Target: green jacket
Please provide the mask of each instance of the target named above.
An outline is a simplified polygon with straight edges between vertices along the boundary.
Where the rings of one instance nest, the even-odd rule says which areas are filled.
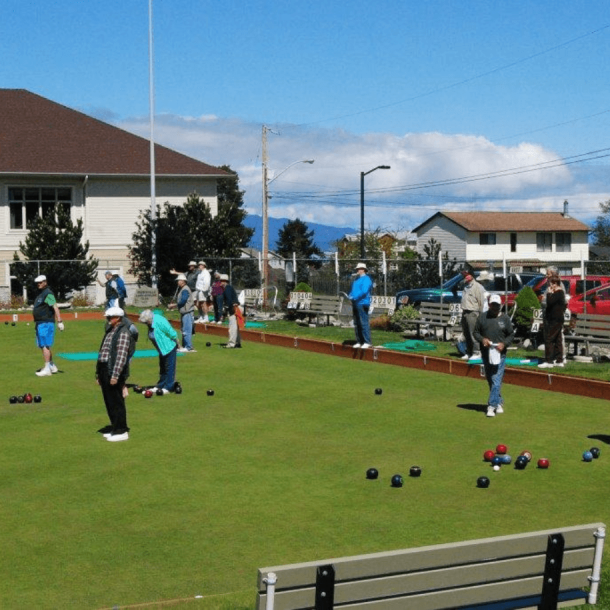
[[[149,332],[149,337],[155,344],[159,352],[164,356],[171,352],[176,346],[177,333],[168,320],[160,314],[154,313],[153,316],[153,322]]]

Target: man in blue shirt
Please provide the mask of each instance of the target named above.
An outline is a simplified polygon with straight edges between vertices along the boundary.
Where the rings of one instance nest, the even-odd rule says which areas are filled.
[[[357,264],[356,268],[357,276],[352,285],[349,297],[352,303],[354,321],[356,337],[356,344],[352,347],[365,349],[371,347],[371,340],[369,320],[369,310],[371,299],[373,284],[371,279],[367,274],[367,269],[366,264],[361,262]]]

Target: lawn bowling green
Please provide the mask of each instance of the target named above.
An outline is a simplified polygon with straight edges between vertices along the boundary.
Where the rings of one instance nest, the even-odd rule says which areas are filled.
[[[185,392],[147,400],[132,391],[127,399],[129,442],[105,443],[96,432],[106,421],[102,397],[94,378],[94,362],[57,358],[62,374],[40,379],[33,374],[41,365],[31,326],[5,327],[0,362],[5,399],[0,405],[3,515],[0,525],[3,547],[0,564],[6,586],[0,588],[0,608],[109,608],[191,598],[198,610],[254,610],[255,574],[260,566],[356,555],[505,535],[579,523],[610,522],[610,510],[601,493],[610,478],[609,465],[604,453],[610,429],[608,401],[504,384],[506,415],[490,423],[476,406],[487,400],[485,380],[386,365],[371,360],[342,358],[245,340],[238,359],[230,350],[199,350],[214,336],[197,332],[193,339],[197,353],[178,359],[177,374]],[[100,347],[104,320],[68,324],[57,353],[88,353]],[[525,448],[536,458],[521,472],[508,464],[495,474],[482,455],[502,443],[514,458]],[[133,358],[129,383],[150,388],[158,379],[158,358]],[[7,398],[27,392],[44,397],[43,404],[10,404]],[[601,448],[601,457],[589,464],[582,463],[582,451],[593,446]],[[549,470],[537,470],[535,461],[543,455],[552,461]],[[151,349],[140,325],[138,351]],[[392,474],[404,475],[403,488],[391,487]],[[421,478],[408,477],[412,464],[422,467]],[[380,472],[377,481],[364,477],[371,466]],[[491,480],[488,489],[476,487],[480,475]],[[214,399],[205,396],[208,388],[216,390]],[[376,387],[383,387],[383,396],[373,394]],[[66,565],[70,566],[69,587],[66,583]]]

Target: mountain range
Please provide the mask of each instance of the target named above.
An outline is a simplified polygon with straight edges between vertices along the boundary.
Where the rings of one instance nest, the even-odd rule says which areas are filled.
[[[337,250],[332,244],[345,235],[357,233],[356,229],[345,227],[343,228],[307,222],[308,230],[314,231],[313,240],[315,244],[324,252],[329,252]],[[248,214],[244,221],[244,225],[250,228],[254,228],[255,232],[249,244],[250,247],[262,250],[262,216]],[[274,251],[278,237],[279,232],[290,219],[269,217],[268,221],[269,229],[269,249]]]

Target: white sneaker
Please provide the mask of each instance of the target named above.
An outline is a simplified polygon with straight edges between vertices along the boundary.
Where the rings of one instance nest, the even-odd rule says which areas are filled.
[[[127,431],[123,433],[119,434],[111,434],[111,435],[107,437],[107,440],[111,442],[116,442],[125,441],[129,439],[129,435]]]
[[[166,395],[170,393],[169,390],[168,390],[164,388],[162,390],[163,395]]]
[[[479,352],[475,353],[467,359],[472,360],[476,360],[481,359],[481,354],[482,353]]]
[[[547,362],[544,362],[540,364],[539,363],[538,368],[553,368],[555,364]]]
[[[555,361],[554,366],[562,368],[564,367],[564,362],[562,361],[559,362]]]
[[[494,417],[495,415],[495,408],[492,406],[488,406],[486,416],[489,417]]]
[[[195,353],[198,351],[193,348],[188,349],[188,348],[184,350],[185,352],[190,353]]]
[[[500,414],[504,413],[504,410],[502,405],[495,407],[495,412],[496,414]]]
[[[183,347],[179,347],[177,350],[177,352],[182,353],[190,351],[187,348]]]
[[[354,350],[355,349],[359,349],[361,346],[361,344],[357,343],[353,345]]]
[[[50,367],[51,373],[54,374],[58,373],[58,368],[55,364],[51,364]]]
[[[459,359],[463,360],[467,360],[471,357],[467,355],[469,354],[466,354],[464,355]]]
[[[52,374],[51,369],[46,367],[45,367],[41,369],[37,371],[36,370],[36,375],[40,377],[45,376],[51,376]]]
[[[371,345],[367,343],[363,343],[361,347],[363,349],[367,349],[371,347]]]

